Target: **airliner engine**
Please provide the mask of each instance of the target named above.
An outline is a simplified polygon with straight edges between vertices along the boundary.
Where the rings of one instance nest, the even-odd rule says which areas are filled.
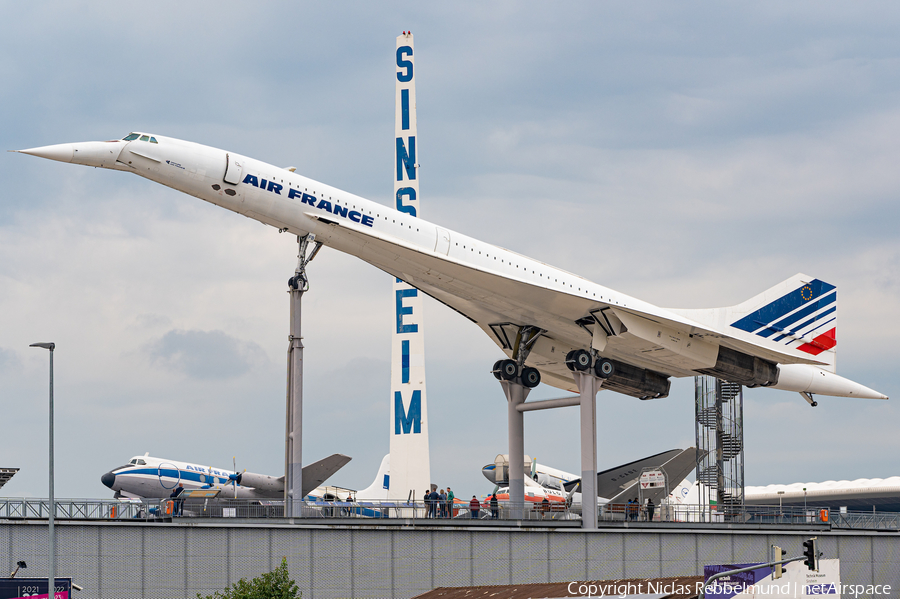
[[[268,494],[271,493],[280,493],[284,491],[284,477],[274,477],[266,475],[249,472],[244,472],[236,474],[236,479],[238,484],[243,486],[250,487],[260,492]]]
[[[698,372],[750,387],[769,386],[777,384],[779,376],[778,366],[770,361],[743,353],[724,346],[719,346],[717,361],[715,367],[708,369],[696,370]]]
[[[603,387],[644,400],[667,397],[670,389],[670,382],[668,377],[660,373],[614,360],[607,360],[614,365],[613,373],[603,382]]]

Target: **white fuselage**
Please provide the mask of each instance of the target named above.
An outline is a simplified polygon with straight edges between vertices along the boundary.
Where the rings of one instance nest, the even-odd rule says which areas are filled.
[[[228,470],[197,464],[164,459],[145,455],[133,457],[128,464],[116,468],[100,477],[103,484],[115,492],[119,496],[150,499],[169,497],[180,484],[185,490],[202,489],[219,489],[221,497],[234,497],[246,499],[283,499],[283,478],[277,478],[264,475],[255,475],[260,482],[260,488],[255,488],[240,484],[234,485],[229,478],[234,472]]]
[[[578,320],[587,313],[581,306],[611,309],[629,323],[627,328],[641,336],[640,327],[654,319],[667,323],[673,339],[669,350],[656,354],[622,343],[608,348],[611,357],[669,376],[690,376],[716,362],[715,327],[695,321],[676,310],[660,308],[546,264],[453,231],[273,165],[203,145],[161,136],[143,135],[136,139],[49,146],[22,152],[56,160],[131,172],[296,235],[314,234],[316,241],[364,260],[461,311],[491,335],[490,323],[517,322],[552,332],[552,338],[539,338],[526,362],[542,370],[546,384],[569,390],[576,390],[562,359],[568,350],[585,348],[585,330]],[[815,361],[784,354],[787,363],[779,363],[781,375],[773,388],[838,396],[887,398],[883,395],[814,365]],[[730,328],[727,333],[736,343],[753,344],[763,356],[768,349],[754,335]],[[595,326],[594,340],[587,339],[588,348],[599,343]],[[665,354],[665,360],[654,357]]]

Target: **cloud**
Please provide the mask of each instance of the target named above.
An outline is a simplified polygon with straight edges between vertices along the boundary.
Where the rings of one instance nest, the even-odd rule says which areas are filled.
[[[21,366],[21,361],[17,352],[12,350],[0,347],[0,371],[13,371]]]
[[[900,333],[894,316],[900,309],[900,204],[896,200],[900,154],[899,6],[892,2],[871,2],[863,12],[841,4],[573,3],[563,12],[542,3],[373,4],[311,5],[275,1],[254,6],[253,19],[234,19],[236,1],[216,13],[185,2],[175,11],[137,4],[75,8],[59,1],[50,12],[24,2],[0,27],[0,72],[4,149],[121,136],[132,130],[148,130],[252,156],[389,205],[393,199],[394,39],[404,28],[416,32],[418,139],[423,217],[458,232],[495,243],[659,305],[693,307],[735,304],[800,271],[840,287],[839,373],[894,396],[900,391],[892,343]],[[0,368],[3,397],[17,400],[16,426],[0,445],[23,469],[3,492],[43,489],[41,457],[26,434],[41,423],[47,356],[21,349],[36,340],[56,340],[59,404],[69,423],[106,431],[96,442],[72,426],[59,427],[60,445],[82,449],[60,457],[60,493],[88,497],[107,493],[95,477],[137,452],[226,466],[234,455],[252,470],[277,474],[283,466],[284,366],[288,320],[286,282],[297,262],[294,238],[130,174],[92,169],[0,153],[0,345]],[[326,247],[309,267],[312,289],[304,296],[305,406],[304,454],[315,458],[340,450],[355,457],[334,483],[368,485],[388,443],[391,278],[356,259]],[[880,424],[897,420],[893,403],[824,399],[814,411],[795,394],[750,389],[746,406],[749,483],[838,478],[873,476],[894,474],[900,441]],[[435,481],[466,493],[487,490],[479,468],[506,450],[506,403],[488,368],[502,353],[479,328],[438,303],[427,299],[425,324],[432,465]],[[598,443],[601,463],[608,467],[693,441],[692,384],[675,380],[671,398],[649,403],[603,391]],[[577,409],[527,416],[526,451],[545,463],[578,472]],[[130,32],[125,52],[109,52],[108,31]],[[530,398],[559,396],[541,385]],[[807,421],[815,425],[796,432],[792,423]],[[177,48],[159,61],[159,48]],[[782,451],[774,464],[767,447]],[[136,35],[135,22],[152,34]]]
[[[241,340],[220,331],[172,330],[159,339],[149,344],[146,349],[154,363],[162,367],[196,379],[227,379],[240,377],[249,372],[257,364],[267,361],[264,350],[256,343]]]

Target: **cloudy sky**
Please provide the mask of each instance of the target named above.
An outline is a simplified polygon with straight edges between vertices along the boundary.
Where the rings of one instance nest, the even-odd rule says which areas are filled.
[[[750,485],[892,476],[900,473],[898,340],[900,301],[900,7],[891,2],[619,3],[458,2],[430,7],[421,3],[19,2],[0,24],[0,136],[6,149],[117,138],[137,129],[204,143],[277,164],[388,205],[392,196],[395,37],[406,29],[415,33],[422,216],[441,225],[537,258],[623,292],[668,307],[733,305],[800,271],[840,286],[839,373],[896,398],[890,402],[823,398],[813,410],[795,393],[754,389],[745,393],[746,479]],[[0,162],[0,466],[22,468],[1,493],[10,497],[47,494],[47,353],[27,346],[35,341],[56,341],[57,497],[109,497],[100,475],[139,453],[197,462],[274,474],[282,473],[289,278],[297,260],[293,237],[132,175],[2,153]],[[331,482],[352,488],[367,487],[388,447],[391,277],[326,247],[311,266],[312,289],[304,300],[306,360],[304,456],[308,462],[339,451],[354,458]],[[433,480],[462,494],[489,492],[479,468],[506,450],[505,399],[488,370],[501,353],[476,326],[431,300],[426,303],[427,372]],[[603,468],[693,442],[693,383],[684,378],[664,401],[642,402],[606,391],[599,396],[598,451]],[[526,415],[526,453],[564,470],[579,471],[576,408]],[[543,386],[531,398],[560,396]]]

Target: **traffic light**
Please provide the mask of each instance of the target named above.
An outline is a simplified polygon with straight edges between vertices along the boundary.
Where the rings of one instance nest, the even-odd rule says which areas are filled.
[[[803,552],[804,558],[804,563],[810,571],[818,571],[818,557],[817,538],[814,537],[803,542],[804,551]]]
[[[773,553],[773,562],[779,562],[784,559],[784,555],[785,551],[780,547],[776,545],[772,545]],[[780,579],[783,574],[783,564],[779,563],[774,563],[773,579]]]

